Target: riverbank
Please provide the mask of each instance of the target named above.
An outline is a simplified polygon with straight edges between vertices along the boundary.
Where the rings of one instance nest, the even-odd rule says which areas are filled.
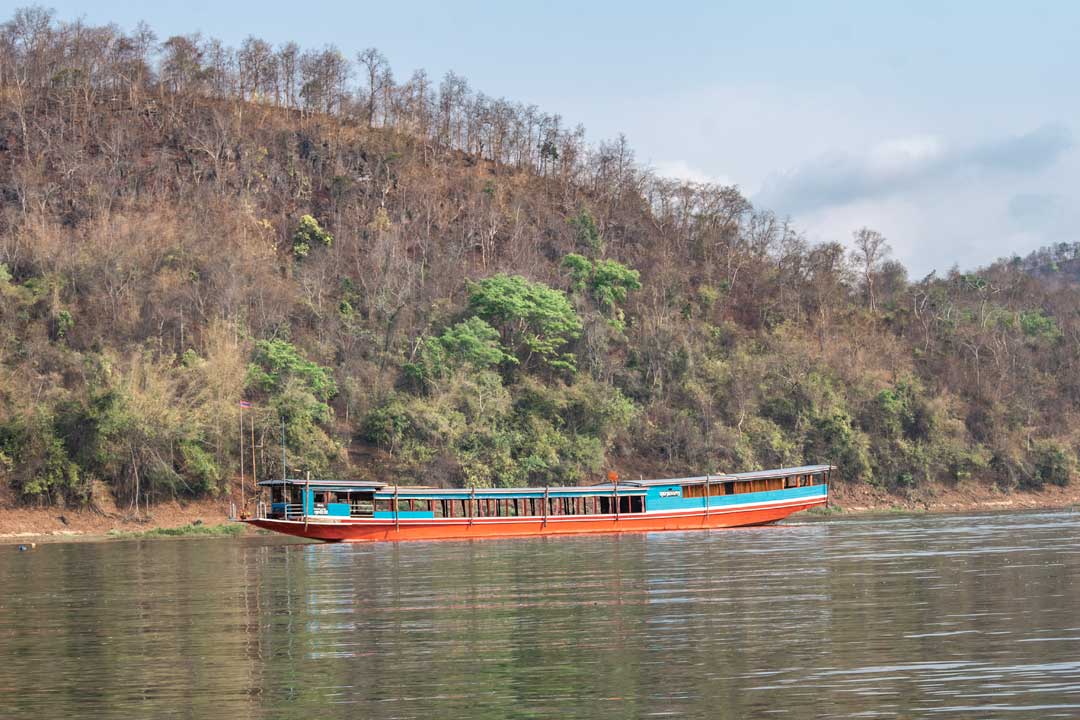
[[[117,537],[131,537],[181,528],[213,528],[229,523],[230,500],[226,499],[207,499],[183,502],[173,501],[156,504],[136,514],[131,508],[120,508],[112,501],[98,502],[96,509],[46,508],[14,507],[6,502],[0,505],[0,544],[22,542],[26,540],[43,541],[68,541]]]
[[[33,541],[66,541],[140,537],[163,537],[192,534],[197,535],[235,536],[254,531],[246,527],[225,531],[215,529],[229,523],[230,500],[226,498],[158,503],[137,515],[130,509],[118,508],[114,502],[98,503],[98,509],[25,508],[5,502],[0,505],[0,544]],[[1080,481],[1063,488],[1050,485],[1040,491],[1006,491],[974,482],[965,482],[950,486],[932,485],[901,495],[867,485],[838,483],[831,489],[829,514],[843,517],[888,513],[944,513],[989,512],[1080,507]]]
[[[1048,485],[1041,490],[1005,491],[990,484],[968,481],[947,485],[936,484],[918,488],[906,494],[894,493],[862,483],[837,483],[830,490],[830,508],[838,514],[847,515],[875,514],[885,512],[938,513],[991,512],[1000,511],[1067,508],[1080,506],[1080,481],[1074,480],[1069,486],[1063,487]]]

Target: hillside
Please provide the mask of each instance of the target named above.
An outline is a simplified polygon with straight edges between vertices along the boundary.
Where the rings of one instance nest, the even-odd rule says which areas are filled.
[[[667,180],[638,165],[624,137],[592,146],[556,114],[481,94],[453,73],[436,82],[420,71],[401,83],[374,49],[352,62],[331,47],[312,52],[251,39],[235,50],[198,36],[158,39],[145,26],[133,32],[58,21],[37,9],[17,11],[0,30],[0,479],[13,502],[93,505],[100,482],[129,504],[222,493],[239,473],[240,400],[246,400],[244,436],[254,433],[259,477],[280,476],[282,427],[290,476],[309,472],[452,485],[575,483],[596,479],[611,467],[628,476],[742,470],[805,462],[835,462],[848,482],[901,490],[969,479],[1006,489],[1068,484],[1080,447],[1080,242],[968,271],[911,280],[879,234],[865,227],[834,243],[810,245],[794,226],[730,188]]]

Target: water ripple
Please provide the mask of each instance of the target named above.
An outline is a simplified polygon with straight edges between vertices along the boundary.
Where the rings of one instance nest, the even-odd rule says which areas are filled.
[[[387,545],[304,545],[267,538],[48,545],[26,554],[0,547],[0,689],[4,718],[384,718],[592,718],[665,717],[898,718],[941,714],[964,717],[1075,717],[1080,714],[1080,633],[1075,606],[1080,574],[1080,514],[1031,514],[830,521],[716,532]]]

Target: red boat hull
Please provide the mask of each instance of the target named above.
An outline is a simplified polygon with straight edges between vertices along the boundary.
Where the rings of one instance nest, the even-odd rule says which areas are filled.
[[[826,503],[826,498],[822,496],[730,508],[714,508],[707,515],[704,511],[684,512],[663,512],[616,516],[611,515],[561,516],[518,518],[494,517],[419,519],[374,519],[352,518],[338,520],[310,517],[306,522],[269,519],[251,519],[243,521],[258,527],[290,535],[329,542],[409,541],[634,532],[692,530],[760,525],[778,521],[793,513]]]

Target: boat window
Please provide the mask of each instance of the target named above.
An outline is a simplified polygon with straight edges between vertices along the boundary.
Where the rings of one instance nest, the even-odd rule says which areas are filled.
[[[273,486],[271,489],[271,503],[280,503],[284,502],[284,491],[282,487],[278,486]]]
[[[348,496],[351,516],[372,516],[374,509],[373,494],[369,493],[349,493]]]

